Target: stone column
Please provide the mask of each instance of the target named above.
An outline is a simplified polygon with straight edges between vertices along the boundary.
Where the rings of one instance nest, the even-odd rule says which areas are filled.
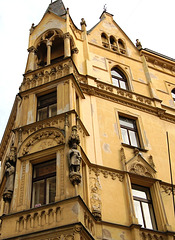
[[[47,44],[47,65],[50,65],[51,61],[51,50],[52,42],[48,41]]]
[[[70,37],[71,37],[69,33],[68,32],[64,34],[64,57],[67,58],[65,57],[70,57],[71,55],[71,50],[70,41]]]
[[[28,49],[29,54],[26,68],[26,72],[35,70],[35,55],[36,51],[35,46],[34,48],[33,46]]]

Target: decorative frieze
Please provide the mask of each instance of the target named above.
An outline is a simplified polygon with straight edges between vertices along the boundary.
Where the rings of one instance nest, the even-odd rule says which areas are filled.
[[[64,136],[62,132],[58,129],[54,128],[46,128],[37,131],[26,139],[23,143],[20,148],[20,156],[23,155],[23,156],[36,151],[41,150],[58,145],[64,144],[65,142]],[[36,145],[37,145],[37,147],[33,147]]]
[[[172,186],[163,184],[164,183],[160,183],[160,185],[163,191],[164,192],[169,195],[173,194],[172,193],[172,191],[175,196],[175,186],[173,189]]]
[[[132,100],[142,103],[152,106],[153,106],[153,101],[150,99],[143,96],[138,95],[132,92],[127,91],[120,88],[118,88],[116,87],[103,82],[97,81],[96,79],[96,85],[98,89],[100,89],[111,92],[115,94]]]
[[[116,180],[118,178],[119,181],[122,182],[123,182],[124,176],[122,173],[119,173],[111,171],[98,168],[90,167],[89,170],[91,175],[92,170],[98,178],[98,175],[99,177],[101,173],[105,179],[106,178],[111,177],[112,180]]]
[[[166,240],[167,238],[168,237],[164,234],[163,234],[156,232],[146,232],[142,231],[140,234],[140,236],[141,240]]]
[[[20,87],[20,92],[23,91],[33,88],[60,78],[67,75],[71,73],[73,73],[73,65],[71,60],[69,59],[70,60],[60,62],[51,67],[52,66],[47,66],[43,71],[43,69],[30,72],[25,74],[24,80],[23,81]]]

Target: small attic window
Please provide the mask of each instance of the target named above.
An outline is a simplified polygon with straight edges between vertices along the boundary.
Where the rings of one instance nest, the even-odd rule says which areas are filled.
[[[117,51],[117,44],[115,38],[112,36],[110,36],[110,40],[111,48],[112,50]]]
[[[124,43],[122,39],[120,39],[118,40],[119,52],[122,54],[126,54],[125,44]]]
[[[109,48],[109,45],[108,38],[105,33],[102,33],[101,36],[102,43],[103,47],[108,48]]]

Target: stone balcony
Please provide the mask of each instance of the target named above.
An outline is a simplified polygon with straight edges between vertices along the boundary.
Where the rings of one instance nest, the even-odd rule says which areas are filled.
[[[33,88],[39,86],[43,85],[43,84],[51,82],[55,80],[66,76],[70,74],[74,74],[75,77],[78,82],[86,82],[86,78],[79,75],[75,66],[71,58],[66,58],[54,64],[45,66],[45,67],[32,71],[30,71],[24,74],[24,78],[22,83],[20,87],[20,92],[22,92]]]
[[[35,234],[41,231],[45,231],[46,235],[51,229],[59,228],[60,229],[64,226],[72,226],[81,223],[86,229],[89,235],[95,236],[95,219],[91,215],[89,211],[80,197],[75,197],[50,204],[41,206],[36,208],[32,208],[24,211],[2,216],[1,218],[2,222],[1,231],[1,239],[6,239],[18,237],[27,235],[31,236],[31,234]]]
[[[174,240],[175,238],[175,236],[174,236],[169,233],[167,233],[156,231],[145,229],[141,229],[140,232],[140,240],[171,240],[169,239]]]

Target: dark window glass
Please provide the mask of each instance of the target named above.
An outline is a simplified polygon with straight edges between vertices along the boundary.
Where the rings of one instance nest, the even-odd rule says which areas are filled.
[[[143,187],[135,185],[132,185],[132,191],[134,203],[135,211],[137,219],[138,217],[139,224],[141,224],[143,228],[154,229],[156,229],[156,223],[153,208],[150,192],[148,188]]]
[[[56,189],[56,161],[54,160],[47,162],[35,165],[34,164],[33,175],[33,182],[32,201],[32,207],[42,206],[40,205],[51,203],[55,201]]]
[[[120,125],[121,129],[122,139],[123,139],[123,143],[136,147],[140,147],[139,139],[138,137],[138,133],[137,129],[136,122],[135,120],[131,119],[121,116],[119,116]]]
[[[116,69],[112,69],[111,72],[112,79],[113,85],[119,87],[123,89],[128,90],[128,86],[126,77],[125,76],[120,70]]]
[[[103,33],[102,33],[101,37],[102,41],[102,45],[106,48],[109,48],[109,45],[107,36]]]
[[[37,120],[39,121],[45,119],[49,117],[55,116],[57,113],[57,93],[55,92],[51,92],[53,93],[50,93],[46,95],[39,97],[38,96],[37,113]]]
[[[174,103],[175,101],[175,90],[174,88],[171,92]]]

